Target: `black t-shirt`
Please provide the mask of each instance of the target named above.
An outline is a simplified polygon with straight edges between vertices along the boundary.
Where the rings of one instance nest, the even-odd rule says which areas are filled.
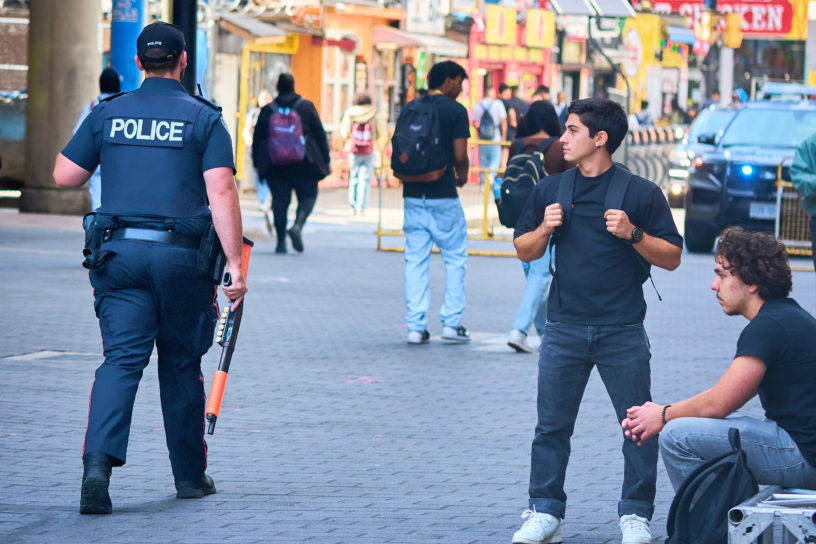
[[[642,322],[645,316],[646,308],[642,287],[644,271],[630,242],[617,237],[606,230],[604,202],[614,168],[597,177],[587,179],[578,170],[575,182],[572,210],[567,228],[558,239],[554,253],[555,273],[548,302],[548,319],[552,321],[591,325],[625,324]],[[622,206],[632,224],[641,228],[645,233],[665,240],[679,247],[683,244],[662,191],[654,183],[634,175],[628,185]],[[538,184],[526,203],[514,233],[516,238],[539,227],[543,220],[545,208],[556,201],[558,187],[562,174],[546,177]]]
[[[470,134],[468,115],[466,108],[454,100],[444,95],[431,95],[431,98],[438,109],[438,117],[442,147],[447,154],[449,167],[440,179],[432,183],[418,182],[403,182],[403,197],[436,199],[441,198],[458,198],[455,182],[454,166],[453,139],[468,138]]]
[[[816,343],[816,319],[790,298],[767,300],[754,318],[742,331],[737,344],[736,356],[751,356],[762,360],[767,369],[758,389],[759,396],[767,418],[773,420],[791,436],[810,465],[816,468]]]

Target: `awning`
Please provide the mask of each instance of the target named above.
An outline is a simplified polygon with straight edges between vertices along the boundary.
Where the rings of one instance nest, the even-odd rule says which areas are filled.
[[[693,30],[683,27],[667,25],[666,29],[668,36],[668,41],[676,43],[682,43],[692,45],[697,41]]]
[[[257,43],[280,43],[286,40],[288,33],[274,25],[257,19],[257,18],[246,15],[229,12],[218,12],[220,25],[226,30],[242,38],[247,41],[251,41]]]
[[[622,18],[633,17],[635,16],[635,12],[628,0],[589,0],[600,17],[618,17]]]
[[[466,43],[439,36],[425,34],[413,33],[387,26],[374,26],[372,36],[372,41],[378,47],[385,45],[390,45],[398,47],[420,47],[433,54],[448,57],[464,58],[468,56],[468,47]]]
[[[598,16],[603,17],[634,17],[635,13],[631,5],[628,0],[550,0],[550,4],[555,12],[560,15]]]

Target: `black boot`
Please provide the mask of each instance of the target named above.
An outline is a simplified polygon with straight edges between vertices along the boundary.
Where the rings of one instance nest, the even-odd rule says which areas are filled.
[[[109,493],[109,483],[112,470],[112,465],[108,456],[101,452],[92,452],[85,455],[83,459],[84,469],[81,493],[80,514],[112,514],[112,505]]]
[[[216,490],[213,479],[204,472],[200,477],[194,480],[182,481],[176,480],[175,484],[177,491],[176,498],[181,499],[202,498],[202,497],[216,493]]]
[[[304,248],[301,233],[303,227],[314,205],[315,199],[309,199],[299,204],[295,222],[292,228],[288,230],[288,234],[291,240],[293,249],[299,252],[303,252]]]
[[[276,254],[286,254],[287,250],[285,238],[281,238],[277,243],[275,251]]]

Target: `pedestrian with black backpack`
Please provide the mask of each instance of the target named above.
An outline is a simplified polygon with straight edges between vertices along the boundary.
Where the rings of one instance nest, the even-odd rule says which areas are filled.
[[[674,501],[679,505],[689,505],[692,499],[680,497],[687,490],[693,490],[704,465],[741,448],[745,454],[747,468],[759,484],[777,484],[786,488],[816,489],[816,343],[816,319],[789,296],[792,286],[792,277],[785,246],[769,233],[748,232],[739,227],[729,227],[722,233],[715,250],[714,277],[711,288],[726,315],[741,315],[749,321],[739,336],[733,362],[714,386],[688,399],[663,405],[650,402],[630,407],[622,424],[626,435],[634,442],[646,448],[659,433],[660,451],[669,477],[678,496]],[[747,497],[731,496],[730,477],[719,487],[706,492],[722,494],[715,502],[720,508],[716,528],[724,538],[727,527],[725,512]],[[736,411],[757,394],[765,413],[764,419],[740,414]],[[685,528],[694,512],[682,507],[675,514],[668,529],[671,538],[676,527]],[[740,439],[734,444],[732,429],[738,429]],[[693,542],[714,542],[695,538]]]
[[[513,544],[561,543],[561,522],[566,512],[565,476],[570,454],[570,441],[583,394],[592,369],[596,366],[621,422],[628,407],[650,401],[650,349],[643,323],[646,311],[643,288],[651,264],[671,271],[679,266],[683,244],[665,197],[660,187],[614,164],[612,157],[628,131],[627,117],[620,105],[608,99],[594,98],[575,101],[568,108],[567,130],[561,137],[565,159],[579,165],[561,174],[550,176],[537,185],[525,206],[513,236],[518,258],[527,263],[543,257],[552,239],[553,244],[552,277],[538,368],[537,424],[532,445],[528,509],[521,515],[526,521],[513,536]],[[623,544],[651,544],[649,521],[653,513],[657,470],[657,445],[639,447],[621,434],[624,472],[618,511]]]
[[[330,154],[327,136],[314,104],[296,93],[294,77],[288,73],[281,73],[277,82],[278,97],[262,108],[258,116],[253,136],[252,151],[253,162],[258,174],[268,185],[272,194],[272,208],[277,241],[275,253],[283,254],[287,252],[286,235],[291,239],[292,247],[298,252],[303,252],[302,229],[315,204],[318,191],[318,182],[330,173]],[[295,222],[287,232],[288,211],[294,189],[298,200]]]
[[[559,140],[562,133],[558,116],[553,105],[548,101],[535,101],[529,108],[518,127],[517,137],[512,143],[510,151],[511,155],[502,182],[500,199],[497,203],[503,225],[514,228],[524,204],[538,182],[550,175],[561,173],[576,165],[564,159],[563,145]],[[534,323],[538,336],[542,334],[546,323],[548,294],[552,277],[549,268],[549,250],[543,257],[523,264],[526,281],[525,291],[508,338],[508,345],[518,352],[532,353],[535,347],[528,339],[528,331]],[[510,218],[510,203],[515,199],[517,203],[518,214]]]
[[[481,172],[481,182],[484,183],[487,175],[492,185],[496,178],[496,172],[502,164],[502,147],[498,144],[505,141],[507,132],[507,113],[502,100],[498,98],[494,88],[488,87],[485,91],[485,97],[472,109],[471,120],[477,131],[479,140],[495,142],[495,144],[482,144],[478,146],[479,167],[489,169],[487,173]]]
[[[407,340],[409,344],[427,344],[430,338],[426,313],[430,306],[430,290],[429,271],[432,246],[436,244],[445,263],[444,303],[439,312],[443,339],[452,342],[470,342],[470,337],[461,322],[465,306],[465,273],[467,257],[467,225],[457,190],[467,182],[469,163],[467,152],[469,129],[467,110],[455,100],[462,91],[462,81],[468,77],[465,70],[452,60],[434,64],[427,76],[429,93],[408,103],[399,116],[392,140],[392,168],[396,177],[403,182],[405,251],[405,281]]]

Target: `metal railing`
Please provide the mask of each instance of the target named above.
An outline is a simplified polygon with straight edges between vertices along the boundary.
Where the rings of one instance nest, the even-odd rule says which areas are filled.
[[[812,251],[810,227],[810,216],[802,207],[800,194],[794,187],[791,181],[784,179],[783,170],[794,157],[790,156],[781,161],[777,169],[777,180],[775,184],[777,189],[774,234],[785,246],[789,255],[812,257]]]

